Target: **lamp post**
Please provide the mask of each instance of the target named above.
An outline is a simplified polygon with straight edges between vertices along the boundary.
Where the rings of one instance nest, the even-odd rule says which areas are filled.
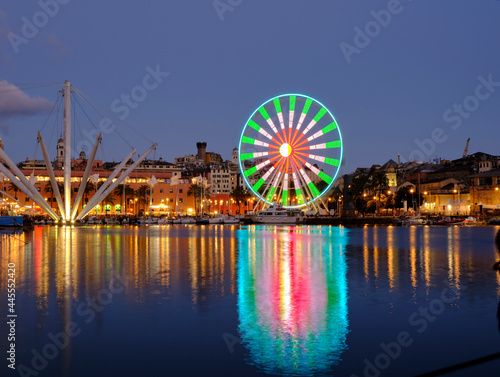
[[[412,189],[414,188],[410,189],[410,191],[412,195],[412,209],[413,213],[415,211],[414,206],[414,189]]]

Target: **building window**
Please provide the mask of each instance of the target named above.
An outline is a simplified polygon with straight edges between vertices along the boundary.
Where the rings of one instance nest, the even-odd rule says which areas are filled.
[[[29,202],[29,197],[26,197],[25,200],[25,202]]]
[[[173,203],[173,198],[170,198],[170,202]]]
[[[181,203],[183,203],[183,198],[180,198],[179,201]]]
[[[173,189],[170,189],[170,193],[173,193]]]
[[[183,189],[179,189],[179,193],[183,193]]]
[[[160,189],[160,193],[163,193],[163,189]]]

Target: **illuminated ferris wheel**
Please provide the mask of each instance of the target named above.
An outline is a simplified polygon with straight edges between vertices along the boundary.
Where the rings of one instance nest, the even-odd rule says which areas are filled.
[[[343,145],[341,131],[332,113],[322,104],[313,98],[299,94],[284,94],[268,100],[256,109],[247,122],[242,132],[239,144],[239,164],[245,183],[257,198],[268,205],[279,204],[286,208],[311,207],[318,208],[318,200],[326,194],[337,178],[343,158]]]

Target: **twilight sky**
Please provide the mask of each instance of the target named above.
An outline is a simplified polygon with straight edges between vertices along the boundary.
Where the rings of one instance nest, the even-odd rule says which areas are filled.
[[[0,135],[4,140],[6,152],[16,161],[42,156],[36,146],[36,132],[42,129],[53,158],[60,124],[48,116],[61,85],[33,88],[32,83],[61,83],[67,80],[98,104],[103,111],[124,118],[127,124],[116,124],[120,133],[106,132],[99,158],[121,160],[129,150],[122,137],[143,152],[149,145],[147,140],[130,131],[128,124],[159,145],[155,156],[173,162],[174,157],[196,153],[196,141],[206,141],[209,149],[229,160],[246,120],[261,103],[274,96],[290,92],[303,93],[318,99],[334,113],[344,135],[345,149],[344,173],[401,156],[405,159],[459,158],[463,152],[467,138],[471,137],[470,154],[479,151],[500,155],[500,1],[494,0],[334,0],[219,0],[119,0],[43,0],[2,2],[0,6]],[[88,106],[78,115],[79,104],[75,104],[78,119],[73,133],[84,140],[98,121]]]

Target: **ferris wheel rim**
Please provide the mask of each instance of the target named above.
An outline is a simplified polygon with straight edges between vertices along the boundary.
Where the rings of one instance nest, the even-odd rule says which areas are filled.
[[[242,163],[241,155],[243,138],[250,122],[259,111],[260,109],[264,107],[269,103],[281,98],[289,98],[293,96],[300,97],[308,99],[324,108],[328,114],[333,120],[337,126],[336,129],[338,133],[340,144],[340,150],[339,163],[331,181],[324,190],[321,191],[319,195],[309,200],[304,200],[304,204],[290,205],[282,205],[283,208],[292,209],[302,208],[316,202],[328,193],[331,188],[335,183],[340,173],[343,164],[344,146],[342,134],[340,126],[337,120],[333,114],[322,102],[311,96],[299,93],[287,93],[272,97],[264,102],[256,108],[247,120],[244,127],[243,127],[238,145],[238,162],[240,171],[242,174],[243,179],[248,189],[261,201],[271,206],[277,204],[269,201],[266,198],[255,191],[245,175]]]

